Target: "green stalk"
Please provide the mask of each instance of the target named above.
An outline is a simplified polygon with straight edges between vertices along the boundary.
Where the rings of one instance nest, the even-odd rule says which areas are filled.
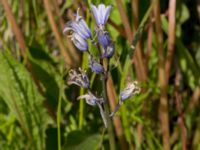
[[[80,101],[79,108],[79,129],[82,129],[84,120],[84,100],[81,99]],[[81,95],[83,95],[84,91],[83,87],[82,89],[81,87],[80,94]]]
[[[58,100],[57,115],[57,134],[58,146],[58,150],[61,150],[61,134],[60,129],[61,115],[61,106],[62,98],[63,86],[64,84],[62,79],[64,71],[62,69],[62,72],[60,73],[62,73],[60,81],[59,94]]]
[[[58,138],[58,150],[61,150],[61,140],[60,127],[61,113],[61,101],[62,95],[61,97],[62,93],[61,95],[62,91],[62,82],[61,85],[60,89],[58,102],[57,115],[57,132],[58,136],[57,134]]]
[[[84,121],[84,108],[85,104],[84,100],[81,99],[79,105],[79,129],[82,129]],[[83,53],[82,68],[86,68],[87,64],[88,64],[87,55],[86,53]],[[84,90],[85,89],[81,88],[80,93],[80,95],[83,95],[84,94]]]

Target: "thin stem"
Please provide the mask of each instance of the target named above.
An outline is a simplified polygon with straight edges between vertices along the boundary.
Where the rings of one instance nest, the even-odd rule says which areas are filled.
[[[185,125],[185,121],[184,114],[181,107],[182,100],[182,96],[179,91],[181,81],[182,81],[180,69],[177,67],[175,79],[175,96],[176,108],[179,115],[178,119],[178,123],[180,128],[180,132],[182,145],[182,150],[187,150],[187,130]]]
[[[61,80],[60,78],[61,82],[60,80],[59,95],[58,100],[57,115],[57,134],[58,146],[58,150],[61,150],[61,134],[60,129],[61,115],[61,105],[62,99],[63,85],[63,80],[62,79],[64,70],[63,72],[62,70]]]
[[[160,12],[160,1],[158,0],[156,0],[155,11],[155,25],[157,37],[156,38],[157,42],[158,56],[159,70],[158,68],[159,84],[161,93],[160,94],[160,102],[159,111],[162,134],[162,138],[164,147],[164,150],[170,150],[170,144],[169,137],[170,139],[169,126],[169,118],[168,109],[167,90],[166,80],[165,67],[165,63],[163,51],[163,35],[161,27]]]
[[[57,134],[58,140],[57,138],[58,142],[58,150],[61,150],[61,141],[60,130],[60,126],[61,112],[61,93],[62,89],[61,90],[60,88],[59,98],[57,112]],[[61,89],[62,87],[62,86],[61,84]]]
[[[82,129],[84,120],[84,100],[81,99],[79,105],[79,129]],[[80,95],[82,95],[84,93],[84,89],[82,88],[80,91]]]
[[[85,106],[84,100],[81,99],[79,105],[79,129],[82,129],[84,121],[84,104]],[[87,61],[87,54],[83,53],[82,68],[85,68],[86,67],[88,62]],[[84,92],[84,89],[82,88],[81,87],[80,94],[81,96]],[[89,54],[89,49],[88,52]]]
[[[176,20],[176,0],[170,0],[169,3],[169,19],[168,36],[168,44],[167,55],[165,64],[166,78],[166,82],[167,84],[169,79],[170,73],[170,71],[173,58],[174,52],[175,36],[176,30],[175,32]]]
[[[132,32],[128,18],[125,12],[126,12],[124,8],[123,4],[121,0],[115,0],[116,2],[116,4],[118,8],[120,15],[124,28],[126,35],[127,38],[129,42],[130,44],[132,40]]]
[[[3,0],[0,2],[2,2],[6,15],[6,17],[8,21],[9,22],[10,22],[12,29],[16,37],[17,42],[18,41],[20,49],[21,55],[25,58],[23,59],[27,59],[26,49],[26,45],[22,32],[20,30],[19,26],[18,26],[14,16],[12,12],[11,8],[7,0]]]
[[[55,35],[55,37],[58,43],[59,49],[60,47],[61,52],[65,59],[65,60],[69,66],[73,66],[74,65],[73,62],[71,55],[69,55],[69,53],[66,49],[64,45],[63,41],[60,34],[55,21],[54,18],[53,14],[51,10],[51,6],[49,1],[47,0],[42,0],[44,1],[44,5],[46,10],[49,21],[50,24],[53,31]]]

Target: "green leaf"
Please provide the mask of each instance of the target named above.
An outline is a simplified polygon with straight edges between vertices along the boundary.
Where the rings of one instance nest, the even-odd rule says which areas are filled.
[[[181,3],[183,4],[178,5],[177,8],[176,14],[177,22],[179,22],[181,24],[188,20],[190,16],[189,11],[185,4]]]
[[[31,46],[29,50],[30,53],[29,58],[31,65],[32,72],[37,79],[41,82],[45,89],[45,96],[50,105],[55,106],[57,105],[57,100],[59,92],[59,89],[58,84],[56,78],[59,75],[57,70],[55,68],[56,64],[49,54],[45,52],[45,51],[40,44],[39,46],[36,42],[36,44]]]
[[[44,149],[45,145],[44,139],[45,135],[44,130],[45,132],[47,115],[42,103],[43,102],[43,98],[38,91],[36,86],[30,75],[23,65],[13,58],[10,54],[6,52],[2,52],[0,55],[0,68],[1,72],[0,77],[0,95],[3,99],[13,114],[16,118],[20,125],[24,135],[26,137],[24,142],[26,143],[27,149],[32,149],[37,150]]]
[[[97,134],[95,134],[89,135],[85,133],[82,131],[77,130],[77,131],[70,132],[68,136],[67,135],[67,140],[63,147],[63,150],[93,150],[97,149],[99,144],[101,140],[101,135]]]

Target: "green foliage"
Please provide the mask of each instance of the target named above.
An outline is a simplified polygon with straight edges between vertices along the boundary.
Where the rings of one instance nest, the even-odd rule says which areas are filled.
[[[10,119],[10,116],[15,117],[16,121],[12,119],[11,122],[13,123],[17,121],[19,124],[17,126],[13,126],[14,124],[9,125],[11,131],[13,127],[13,132],[19,130],[11,137],[7,137],[10,142],[17,140],[20,144],[20,140],[24,140],[24,142],[28,144],[22,145],[22,149],[26,148],[31,149],[43,149],[45,145],[44,139],[45,137],[45,131],[47,120],[47,115],[46,111],[43,107],[43,101],[44,99],[39,92],[34,82],[31,78],[30,75],[23,65],[14,59],[12,55],[6,52],[2,52],[0,55],[0,68],[1,72],[0,79],[1,84],[0,87],[0,94],[1,98],[6,104],[10,112],[8,116]],[[6,131],[0,131],[5,135],[6,135]],[[21,139],[16,136],[20,134]],[[12,148],[18,148],[17,145]]]
[[[69,70],[72,66],[63,61],[64,57],[60,43],[64,43],[63,48],[72,60],[73,66],[81,66],[86,70],[90,80],[92,89],[98,95],[102,95],[101,77],[91,72],[88,68],[88,57],[70,45],[71,41],[66,38],[62,33],[64,23],[72,19],[75,11],[80,7],[80,13],[86,21],[91,29],[94,30],[96,25],[93,17],[89,9],[91,4],[105,3],[113,6],[106,28],[115,44],[115,53],[113,57],[110,61],[110,67],[113,84],[114,96],[112,100],[118,101],[120,91],[125,88],[128,82],[141,79],[138,73],[141,69],[135,64],[139,63],[133,58],[136,54],[136,47],[140,41],[140,48],[146,72],[147,78],[143,83],[141,80],[139,84],[142,90],[141,94],[128,99],[122,105],[114,118],[115,138],[117,145],[117,149],[134,149],[141,150],[145,149],[158,150],[164,149],[162,127],[160,113],[160,104],[161,90],[159,84],[159,58],[157,38],[158,36],[155,26],[156,19],[152,12],[154,4],[148,0],[142,0],[138,1],[138,25],[136,25],[132,6],[136,5],[135,0],[122,0],[123,7],[131,28],[137,26],[137,31],[132,33],[134,37],[132,43],[128,42],[122,15],[123,12],[118,8],[117,0],[79,0],[75,1],[71,0],[51,0],[50,6],[56,26],[53,28],[49,14],[44,4],[44,0],[20,1],[22,0],[6,0],[9,4],[17,24],[26,44],[26,58],[22,56],[20,49],[20,44],[14,31],[12,22],[9,18],[0,0],[0,37],[0,149],[5,150],[22,150],[26,149],[37,150],[57,150],[60,145],[62,150],[83,150],[108,149],[108,136],[107,131],[103,128],[103,124],[97,107],[88,107],[83,100],[77,101],[77,97],[86,93],[86,91],[75,86],[68,86],[66,82]],[[183,117],[184,121],[183,125],[186,129],[187,149],[200,149],[200,105],[199,101],[200,71],[200,32],[199,19],[200,13],[198,9],[199,5],[197,0],[191,1],[184,1],[178,0],[176,4],[176,28],[173,58],[167,86],[167,97],[170,132],[170,145],[172,150],[178,150],[183,149],[182,131],[180,124],[180,118]],[[163,35],[163,53],[165,61],[168,50],[169,32],[169,0],[160,1],[161,17],[161,28]],[[90,42],[91,51],[95,56],[99,55],[95,48]],[[177,97],[177,92],[180,97],[180,105],[181,113],[178,108]],[[178,72],[180,75],[179,85],[176,84]],[[78,59],[74,59],[76,55]]]
[[[82,131],[74,131],[70,133],[67,137],[66,142],[63,146],[63,149],[66,150],[87,150],[89,149],[93,150],[98,149],[99,145],[101,141],[101,135],[97,134],[89,134],[85,133]]]

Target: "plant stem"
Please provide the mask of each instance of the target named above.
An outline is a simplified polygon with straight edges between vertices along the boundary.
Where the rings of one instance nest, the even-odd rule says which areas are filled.
[[[60,83],[59,92],[58,102],[57,113],[57,134],[58,146],[58,150],[61,150],[61,136],[60,127],[61,113],[61,105],[62,99],[63,85],[63,81],[61,77],[60,81],[61,79]],[[63,78],[63,75],[62,76]]]
[[[109,66],[109,61],[108,61],[104,68],[107,68],[104,70],[106,70],[104,74],[102,75],[103,77],[103,93],[104,101],[103,106],[104,104],[105,115],[107,122],[108,134],[109,136],[110,150],[114,150],[116,149],[115,144],[114,134],[113,130],[112,121],[110,117],[109,116],[110,112],[109,111],[109,106],[108,102],[107,87],[108,76]]]
[[[169,142],[170,137],[169,122],[168,105],[167,88],[166,79],[165,64],[165,60],[163,50],[163,32],[161,27],[160,12],[160,1],[158,0],[156,0],[155,11],[154,10],[155,20],[156,18],[155,22],[156,36],[157,34],[156,40],[157,40],[158,58],[159,67],[158,72],[159,81],[160,91],[160,100],[159,111],[161,127],[163,144],[163,149],[166,150],[170,150],[170,140]]]

